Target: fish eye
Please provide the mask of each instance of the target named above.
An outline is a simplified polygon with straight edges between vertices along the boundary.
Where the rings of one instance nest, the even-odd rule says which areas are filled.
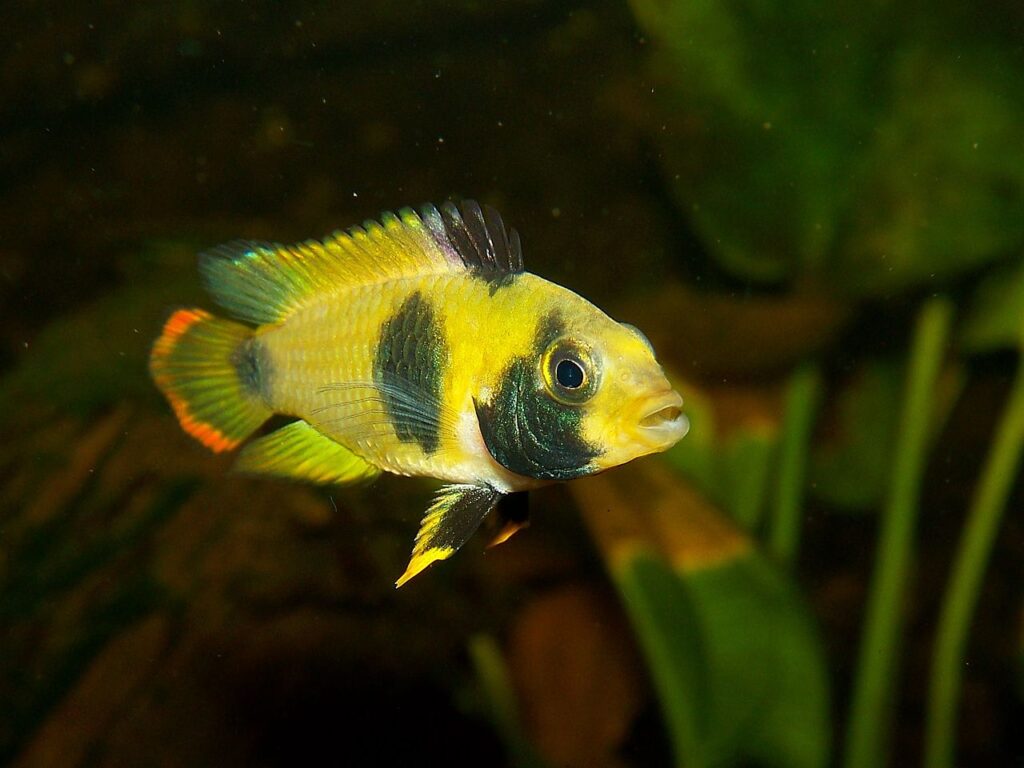
[[[556,380],[559,385],[567,389],[575,390],[580,388],[585,383],[585,373],[580,363],[575,360],[568,358],[564,358],[557,362],[555,370]]]
[[[572,405],[582,404],[591,398],[596,391],[597,385],[597,370],[589,351],[582,345],[572,339],[562,339],[551,345],[542,358],[541,363],[544,382],[550,394],[558,401]]]

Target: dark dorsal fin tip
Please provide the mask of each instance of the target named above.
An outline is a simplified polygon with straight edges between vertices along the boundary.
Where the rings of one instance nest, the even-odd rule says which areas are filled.
[[[480,265],[479,255],[474,244],[467,231],[460,212],[453,202],[448,201],[442,204],[440,211],[445,230],[461,260],[464,266],[471,269]]]
[[[462,202],[461,209],[463,220],[472,239],[483,264],[489,269],[493,270],[498,268],[494,244],[482,211],[478,203],[472,200],[466,200]]]
[[[493,250],[495,262],[500,270],[511,272],[511,264],[508,257],[508,242],[504,224],[498,212],[492,206],[484,206],[483,213],[485,227],[489,234]]]
[[[448,201],[440,206],[440,216],[448,238],[466,268],[488,274],[512,274],[524,271],[519,238],[515,230],[506,230],[500,214],[490,206],[482,207],[473,200],[465,200],[458,204]]]
[[[524,271],[524,266],[520,238],[518,232],[513,227],[509,234],[509,259],[511,271],[517,273]]]

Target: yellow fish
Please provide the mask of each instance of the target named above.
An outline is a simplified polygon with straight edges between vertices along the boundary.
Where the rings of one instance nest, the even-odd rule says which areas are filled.
[[[244,446],[235,465],[240,471],[342,485],[375,477],[383,471],[446,480],[426,513],[409,564],[396,586],[460,548],[505,494],[595,473],[673,446],[688,430],[680,395],[670,386],[647,339],[636,328],[615,321],[572,291],[524,271],[519,237],[493,209],[468,201],[399,211],[319,241],[288,245],[236,241],[199,256],[200,275],[214,300],[242,323],[216,317],[201,309],[180,309],[170,317],[152,350],[149,369],[186,431],[215,452],[235,449],[275,413],[297,420]],[[501,540],[517,530],[513,522]]]

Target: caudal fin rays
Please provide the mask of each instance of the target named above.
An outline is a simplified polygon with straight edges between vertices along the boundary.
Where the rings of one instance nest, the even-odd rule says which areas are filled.
[[[233,449],[251,434],[272,414],[252,385],[242,380],[237,363],[239,350],[252,336],[252,330],[241,324],[215,317],[200,309],[181,309],[171,315],[152,349],[149,364],[152,377],[172,406],[183,429],[213,451],[220,452]]]

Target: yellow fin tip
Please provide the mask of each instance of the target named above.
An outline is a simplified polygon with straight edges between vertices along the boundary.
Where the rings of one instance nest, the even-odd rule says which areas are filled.
[[[414,553],[403,575],[396,581],[395,585],[396,589],[401,587],[410,580],[432,564],[433,562],[446,559],[455,551],[451,548],[431,548],[421,552]]]

